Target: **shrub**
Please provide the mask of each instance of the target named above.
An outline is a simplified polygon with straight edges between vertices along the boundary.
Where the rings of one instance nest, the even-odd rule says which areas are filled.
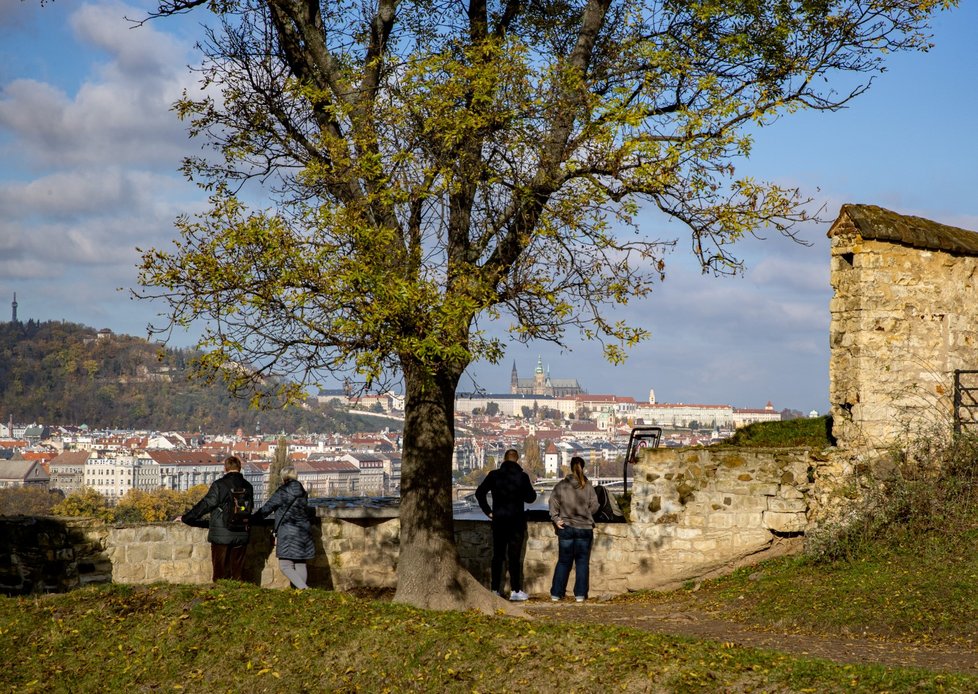
[[[195,504],[207,492],[207,485],[197,485],[185,491],[158,489],[149,492],[133,489],[121,498],[115,506],[110,506],[108,500],[94,489],[86,488],[71,494],[50,510],[52,514],[68,516],[93,517],[109,522],[124,523],[159,522],[171,520]]]
[[[816,560],[855,560],[883,544],[893,547],[910,545],[940,547],[941,551],[953,553],[970,548],[973,539],[970,531],[978,529],[978,437],[971,435],[949,438],[936,436],[923,438],[912,450],[894,452],[892,463],[864,468],[850,493],[859,503],[844,519],[810,533],[807,543],[808,554]],[[927,537],[941,534],[941,543],[926,543]]]
[[[187,493],[165,489],[156,490],[149,492],[133,489],[128,492],[118,503],[114,510],[114,514],[116,522],[156,522],[170,520],[179,515],[194,502],[188,502]]]
[[[60,503],[51,510],[53,514],[58,515],[78,517],[93,517],[108,521],[112,519],[112,512],[108,505],[107,499],[102,494],[95,490],[87,487],[83,488],[70,494]]]

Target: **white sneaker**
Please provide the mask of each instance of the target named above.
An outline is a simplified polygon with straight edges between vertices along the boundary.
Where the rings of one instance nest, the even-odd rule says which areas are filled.
[[[576,602],[581,603],[585,602],[586,598],[582,596],[575,596],[575,598]]]
[[[522,591],[513,591],[510,596],[510,601],[527,601],[529,597],[527,593],[521,590]]]
[[[552,595],[551,594],[550,598],[552,602],[560,602],[562,598]]]

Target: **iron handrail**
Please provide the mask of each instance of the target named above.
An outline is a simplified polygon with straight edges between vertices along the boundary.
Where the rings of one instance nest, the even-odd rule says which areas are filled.
[[[657,448],[661,440],[662,432],[662,428],[655,426],[642,426],[633,428],[630,434],[628,446],[623,466],[623,492],[628,493],[628,465],[634,461],[638,454],[638,449],[643,448]]]
[[[954,374],[953,415],[953,425],[955,435],[960,435],[964,424],[962,410],[972,411],[978,414],[978,385],[971,387],[965,386],[962,381],[962,375],[968,374],[973,375],[978,374],[978,370],[971,370],[955,369]],[[969,425],[978,424],[978,417],[972,415],[968,420]],[[968,403],[964,402],[965,397],[969,398]]]

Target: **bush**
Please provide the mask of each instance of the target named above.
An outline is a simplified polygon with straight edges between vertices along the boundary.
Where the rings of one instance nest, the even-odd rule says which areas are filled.
[[[80,517],[92,517],[107,521],[112,520],[112,512],[108,505],[107,499],[102,494],[95,490],[87,487],[83,488],[70,494],[60,503],[53,508],[51,512],[57,515]]]
[[[896,452],[891,465],[879,465],[862,471],[852,495],[860,500],[858,507],[845,518],[833,525],[824,527],[809,535],[807,546],[809,555],[817,560],[854,560],[867,555],[883,544],[894,549],[904,546],[925,546],[937,548],[946,553],[958,553],[963,550],[971,551],[972,531],[978,529],[978,437],[971,435],[947,439],[936,436],[923,439],[912,450]],[[941,543],[928,543],[927,538],[941,535]]]
[[[120,499],[115,506],[110,506],[108,500],[94,489],[86,488],[71,494],[50,510],[51,514],[80,517],[94,517],[107,522],[124,523],[160,522],[170,520],[187,510],[206,494],[207,486],[198,485],[185,491],[159,489],[149,492],[133,489]]]
[[[134,489],[129,491],[118,503],[114,510],[114,521],[122,523],[149,522],[157,522],[171,520],[188,509],[206,493],[207,486],[199,485],[186,491],[179,491],[164,489],[160,489],[149,492]]]

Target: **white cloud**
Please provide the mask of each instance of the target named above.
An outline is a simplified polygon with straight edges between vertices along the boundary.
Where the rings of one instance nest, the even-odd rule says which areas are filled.
[[[142,166],[161,166],[173,172],[187,151],[187,138],[184,126],[170,109],[184,88],[195,84],[186,68],[189,46],[183,46],[150,24],[135,28],[123,17],[127,13],[138,16],[139,11],[116,4],[84,6],[71,16],[76,38],[83,47],[104,52],[106,58],[73,95],[52,85],[33,79],[15,80],[4,86],[0,99],[0,127],[13,135],[16,154],[35,168],[130,164]]]
[[[54,173],[25,183],[14,182],[0,187],[0,210],[6,220],[45,217],[74,217],[82,215],[101,215],[122,205],[136,206],[133,201],[141,191],[134,186],[129,173],[114,168],[107,171],[84,169]]]
[[[165,245],[176,235],[172,222],[178,214],[201,208],[203,195],[177,172],[182,157],[190,152],[186,131],[170,108],[183,89],[196,83],[186,68],[191,46],[163,32],[169,25],[151,23],[135,29],[123,16],[142,17],[146,10],[113,3],[88,3],[80,6],[44,8],[35,19],[69,24],[73,45],[49,56],[44,68],[28,77],[19,75],[0,86],[0,141],[4,149],[0,180],[0,275],[3,292],[17,292],[21,318],[60,318],[140,334],[153,312],[152,306],[130,303],[125,292],[116,291],[136,284],[137,249]],[[60,25],[50,27],[45,39],[64,33]],[[59,80],[65,71],[78,79]],[[9,17],[0,13],[0,24]]]
[[[174,36],[156,30],[156,24],[151,23],[135,24],[127,18],[141,17],[144,11],[121,4],[85,4],[71,17],[71,25],[80,40],[105,52],[112,58],[105,66],[103,71],[108,75],[128,79],[133,77],[154,78],[169,83],[176,69],[183,67],[187,54],[187,47],[178,43]]]

